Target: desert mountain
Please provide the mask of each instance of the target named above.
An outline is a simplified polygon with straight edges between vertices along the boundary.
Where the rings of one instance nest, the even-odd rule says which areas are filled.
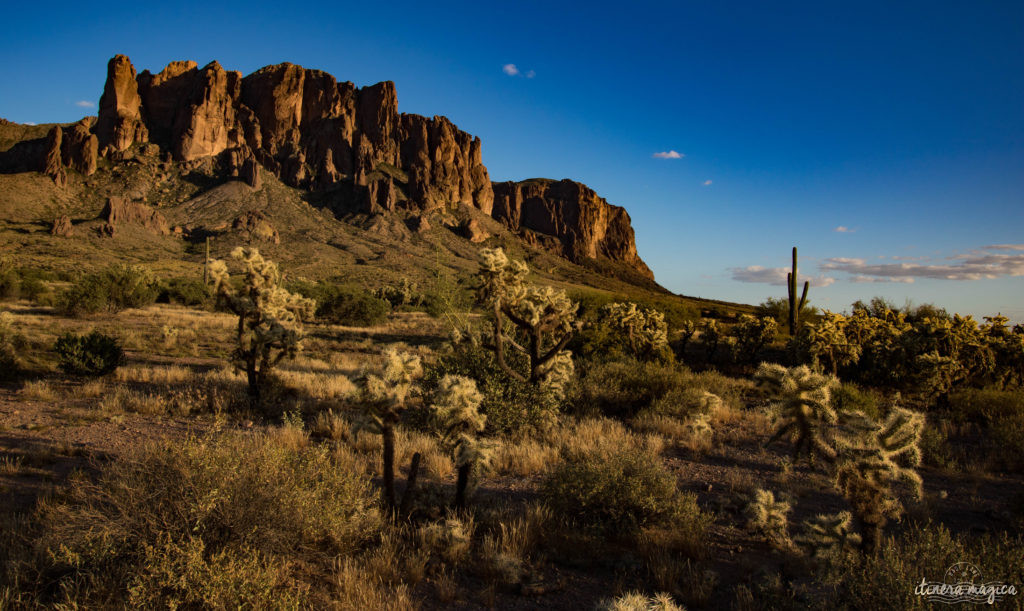
[[[577,181],[540,179],[492,183],[482,160],[482,140],[458,129],[446,118],[399,113],[394,84],[388,81],[359,89],[324,72],[286,63],[266,67],[244,77],[213,62],[201,68],[193,61],[173,62],[157,73],[138,72],[125,55],[111,58],[97,116],[68,125],[34,126],[0,123],[0,173],[32,182],[28,174],[39,172],[50,178],[52,189],[36,181],[28,191],[47,202],[45,217],[34,220],[49,227],[71,211],[74,224],[102,215],[88,236],[119,236],[118,223],[149,228],[146,247],[158,247],[164,237],[194,239],[234,230],[245,238],[266,234],[285,244],[290,231],[347,249],[352,244],[329,236],[327,217],[402,241],[437,228],[472,242],[517,238],[522,247],[556,256],[597,274],[657,290],[652,273],[638,256],[628,213]],[[20,221],[17,211],[28,206],[26,193],[10,183],[3,190],[2,210],[8,222]]]

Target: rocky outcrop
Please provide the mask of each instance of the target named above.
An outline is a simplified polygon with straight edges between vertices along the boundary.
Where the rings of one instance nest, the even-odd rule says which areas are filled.
[[[524,229],[558,237],[563,247],[563,254],[571,260],[579,261],[585,257],[594,258],[602,257],[624,263],[652,280],[654,275],[638,256],[629,216],[623,208],[610,204],[585,185],[566,179],[559,181],[536,179],[519,182],[493,183],[494,205],[492,216],[515,232]]]
[[[134,143],[148,141],[148,130],[142,119],[142,101],[138,91],[136,72],[129,59],[123,55],[117,55],[108,62],[108,72],[103,94],[100,99],[98,120],[96,130],[100,150],[106,155],[126,150]]]
[[[292,187],[322,191],[340,190],[339,207],[377,215],[405,208],[418,215],[456,205],[472,206],[524,235],[529,232],[535,244],[547,244],[556,238],[564,255],[575,260],[601,257],[625,263],[648,278],[654,277],[637,255],[630,219],[623,209],[609,204],[584,185],[567,180],[492,184],[482,160],[481,139],[460,130],[446,118],[399,113],[394,83],[384,82],[359,89],[324,72],[286,63],[268,66],[244,77],[213,62],[201,68],[194,62],[173,62],[155,75],[146,70],[137,76],[128,58],[120,55],[111,59],[95,131],[100,152],[115,157],[135,143],[151,141],[189,168],[218,168],[228,177],[237,177],[258,190],[265,170]],[[487,234],[482,229],[471,232],[471,239]]]
[[[50,231],[51,235],[66,237],[71,237],[73,234],[73,226],[70,217],[67,215],[63,215],[53,221]]]
[[[460,225],[459,229],[462,235],[467,238],[470,242],[476,243],[480,243],[486,240],[490,235],[482,226],[480,222],[476,219],[469,219]]]
[[[169,225],[163,215],[144,204],[128,200],[121,197],[109,197],[100,217],[107,222],[101,229],[101,234],[113,237],[120,226],[129,224],[139,226],[153,233],[160,235],[170,235]]]
[[[245,240],[249,242],[267,242],[275,244],[280,244],[280,239],[279,234],[263,213],[259,211],[248,211],[235,219],[232,223],[231,227],[233,231],[240,233]]]
[[[43,170],[46,175],[50,176],[58,187],[65,187],[67,180],[66,173],[62,161],[61,148],[63,129],[58,126],[54,126],[50,131],[47,138],[47,144]]]
[[[62,145],[61,152],[64,163],[69,167],[87,176],[94,174],[97,168],[98,154],[98,137],[91,132],[93,120],[90,116],[69,127],[62,128]]]

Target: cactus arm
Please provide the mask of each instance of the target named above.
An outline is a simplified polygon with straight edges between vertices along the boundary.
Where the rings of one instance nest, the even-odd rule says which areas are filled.
[[[805,281],[803,290],[801,298],[797,309],[798,311],[804,307],[806,303],[809,286],[809,281]]]
[[[506,362],[504,352],[504,335],[501,330],[502,322],[502,309],[499,301],[495,300],[493,307],[495,319],[494,332],[495,353],[497,362],[500,368],[506,373],[512,377],[522,382],[527,382],[526,378],[509,366]]]

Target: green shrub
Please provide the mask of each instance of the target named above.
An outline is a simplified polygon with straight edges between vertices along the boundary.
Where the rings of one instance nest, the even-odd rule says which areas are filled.
[[[55,345],[55,350],[58,356],[60,369],[66,373],[73,374],[98,376],[112,372],[124,361],[124,353],[117,339],[103,334],[98,331],[94,331],[84,336],[67,333],[59,337]]]
[[[388,302],[371,294],[365,290],[326,283],[319,283],[313,289],[311,295],[306,295],[316,300],[317,304],[316,315],[335,324],[364,327],[380,324],[386,320],[391,308]]]
[[[1020,390],[1012,391],[989,389],[968,389],[950,394],[948,411],[953,419],[962,422],[970,422],[987,426],[999,420],[1016,416],[1024,416],[1024,391]]]
[[[447,375],[464,376],[474,380],[483,398],[478,408],[480,413],[486,416],[486,434],[520,435],[544,430],[557,419],[559,404],[552,394],[527,382],[517,380],[509,375],[497,365],[493,352],[466,340],[457,343],[439,357],[436,362],[426,367],[422,383],[425,392],[432,393],[436,391],[442,379]],[[427,415],[415,412],[409,415],[412,423],[423,426]]]
[[[555,513],[579,529],[597,534],[632,534],[644,528],[668,526],[678,522],[686,522],[689,529],[699,536],[707,524],[696,504],[695,496],[682,493],[677,489],[675,476],[664,467],[659,456],[653,452],[633,447],[571,453],[546,476],[542,484],[542,495]]]
[[[706,393],[712,393],[723,399],[730,400],[736,397],[738,384],[713,373],[695,375],[687,368],[673,364],[624,359],[580,368],[586,372],[570,393],[570,402],[575,412],[582,414],[601,414],[614,417],[633,418],[642,411],[685,418],[706,410]]]
[[[997,417],[990,426],[987,435],[992,439],[991,454],[993,462],[1006,470],[1019,473],[1024,471],[1024,413],[1015,414]]]
[[[876,397],[868,391],[862,390],[856,385],[852,383],[843,383],[832,390],[831,398],[833,407],[840,412],[850,412],[859,411],[877,421],[881,417]]]
[[[0,300],[7,301],[13,301],[21,298],[21,279],[17,271],[10,267],[0,265]]]
[[[75,284],[61,295],[58,306],[63,313],[70,316],[78,316],[96,314],[102,312],[116,312],[126,308],[142,308],[155,302],[159,292],[157,280],[146,270],[138,266],[119,265],[98,273],[89,274],[80,278]]]
[[[1024,541],[1019,535],[954,535],[942,525],[916,525],[910,527],[901,537],[884,539],[876,555],[847,555],[842,562],[825,569],[828,574],[820,576],[820,582],[835,584],[833,603],[839,608],[847,608],[851,600],[856,602],[856,608],[869,609],[929,609],[934,607],[924,597],[915,595],[915,587],[923,581],[940,582],[944,580],[946,571],[956,563],[968,562],[979,568],[986,582],[1001,582],[1019,587],[1024,581],[1024,556],[1020,554]],[[813,606],[825,608],[826,604],[819,603]],[[1008,605],[1013,606],[1012,597]]]
[[[11,315],[3,311],[0,315],[0,381],[9,381],[17,378],[20,370],[18,354],[26,345],[25,338],[14,330]]]
[[[161,283],[157,301],[161,303],[174,303],[186,306],[205,306],[212,301],[213,295],[208,286],[199,279],[183,278],[171,278]]]
[[[24,536],[34,538],[36,553],[25,559],[42,577],[21,587],[47,587],[37,594],[48,604],[70,602],[77,607],[176,608],[296,608],[316,605],[304,600],[315,577],[331,570],[331,560],[349,555],[380,531],[381,520],[369,482],[358,470],[351,455],[333,453],[325,447],[302,447],[273,432],[265,434],[233,434],[149,444],[105,465],[96,482],[77,478],[62,497],[40,506],[36,516],[38,531]]]

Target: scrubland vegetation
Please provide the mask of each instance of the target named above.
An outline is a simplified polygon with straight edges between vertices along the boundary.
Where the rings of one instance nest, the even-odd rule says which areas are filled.
[[[72,278],[4,266],[0,275],[0,366],[4,383],[0,397],[0,491],[12,500],[0,514],[0,608],[420,608],[477,607],[638,609],[924,608],[913,588],[923,579],[938,581],[955,562],[972,562],[991,580],[1024,586],[1024,388],[1024,329],[997,315],[978,322],[931,307],[900,310],[879,300],[855,304],[849,316],[769,299],[756,314],[708,316],[664,300],[612,299],[597,293],[569,293],[532,281],[528,267],[499,249],[483,250],[475,294],[423,293],[412,283],[366,288],[289,280],[255,250],[239,249],[232,260],[211,262],[209,286],[190,278],[159,278],[142,267],[126,266]]]

